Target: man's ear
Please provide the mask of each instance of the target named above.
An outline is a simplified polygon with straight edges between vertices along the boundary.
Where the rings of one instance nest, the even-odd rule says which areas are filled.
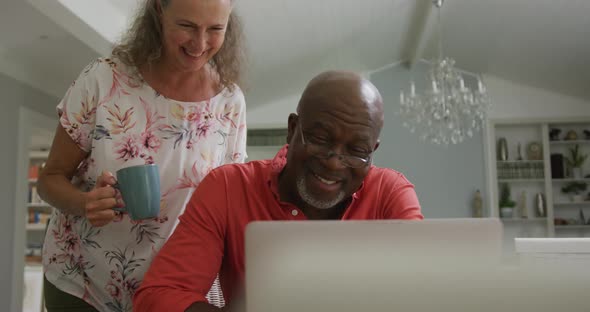
[[[380,140],[378,139],[373,149],[373,152],[375,152],[378,148],[380,145]]]
[[[298,119],[299,116],[297,114],[293,113],[291,113],[288,118],[288,129],[287,140],[287,144],[291,144],[291,141],[296,132],[297,123]]]

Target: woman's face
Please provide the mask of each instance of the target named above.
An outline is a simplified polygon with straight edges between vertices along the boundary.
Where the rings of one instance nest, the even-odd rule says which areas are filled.
[[[168,6],[162,8],[161,17],[163,36],[163,58],[166,64],[171,64],[176,70],[185,71],[199,71],[220,49],[224,41],[228,21],[231,10],[230,0],[170,0]]]

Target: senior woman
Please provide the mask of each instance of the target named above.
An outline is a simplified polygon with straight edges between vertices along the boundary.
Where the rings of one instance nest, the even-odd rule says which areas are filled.
[[[152,260],[176,226],[178,219],[195,188],[210,170],[223,164],[244,161],[246,144],[245,101],[237,82],[239,77],[242,52],[240,43],[241,29],[231,0],[144,0],[135,20],[121,42],[115,46],[110,57],[97,59],[86,67],[70,87],[57,107],[59,122],[47,164],[39,178],[39,191],[42,198],[55,207],[44,243],[45,299],[48,311],[132,311],[132,298]],[[125,205],[114,187],[116,180],[112,173],[118,169],[141,164],[157,164],[160,172],[161,193],[160,214],[156,218],[138,221],[131,220],[127,214],[116,212],[113,208]],[[212,302],[223,306],[223,299],[215,288],[209,293]]]

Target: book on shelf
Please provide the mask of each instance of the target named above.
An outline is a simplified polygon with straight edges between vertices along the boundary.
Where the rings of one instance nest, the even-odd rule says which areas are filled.
[[[523,162],[515,162],[511,163],[497,162],[497,171],[498,179],[508,180],[511,179],[544,179],[544,167],[543,163]]]
[[[28,199],[28,203],[31,204],[41,204],[39,205],[47,204],[40,196],[38,193],[36,185],[30,185],[29,188]]]
[[[29,167],[28,177],[30,180],[34,180],[38,178],[39,174],[40,166],[39,164],[34,164]]]
[[[49,219],[51,214],[46,212],[37,211],[29,210],[27,223],[32,224],[46,224]]]

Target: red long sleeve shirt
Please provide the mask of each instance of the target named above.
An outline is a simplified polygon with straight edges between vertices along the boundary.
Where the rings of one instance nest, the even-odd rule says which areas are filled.
[[[222,166],[212,171],[199,185],[188,204],[175,231],[154,260],[134,298],[134,311],[185,311],[193,302],[207,302],[205,297],[218,273],[225,300],[229,303],[235,293],[244,283],[244,231],[248,222],[264,220],[307,220],[302,211],[292,204],[280,201],[278,190],[278,177],[286,163],[287,145],[272,160],[268,160]],[[342,216],[342,220],[403,219],[423,219],[413,185],[400,173],[391,169],[381,168],[373,166]]]

